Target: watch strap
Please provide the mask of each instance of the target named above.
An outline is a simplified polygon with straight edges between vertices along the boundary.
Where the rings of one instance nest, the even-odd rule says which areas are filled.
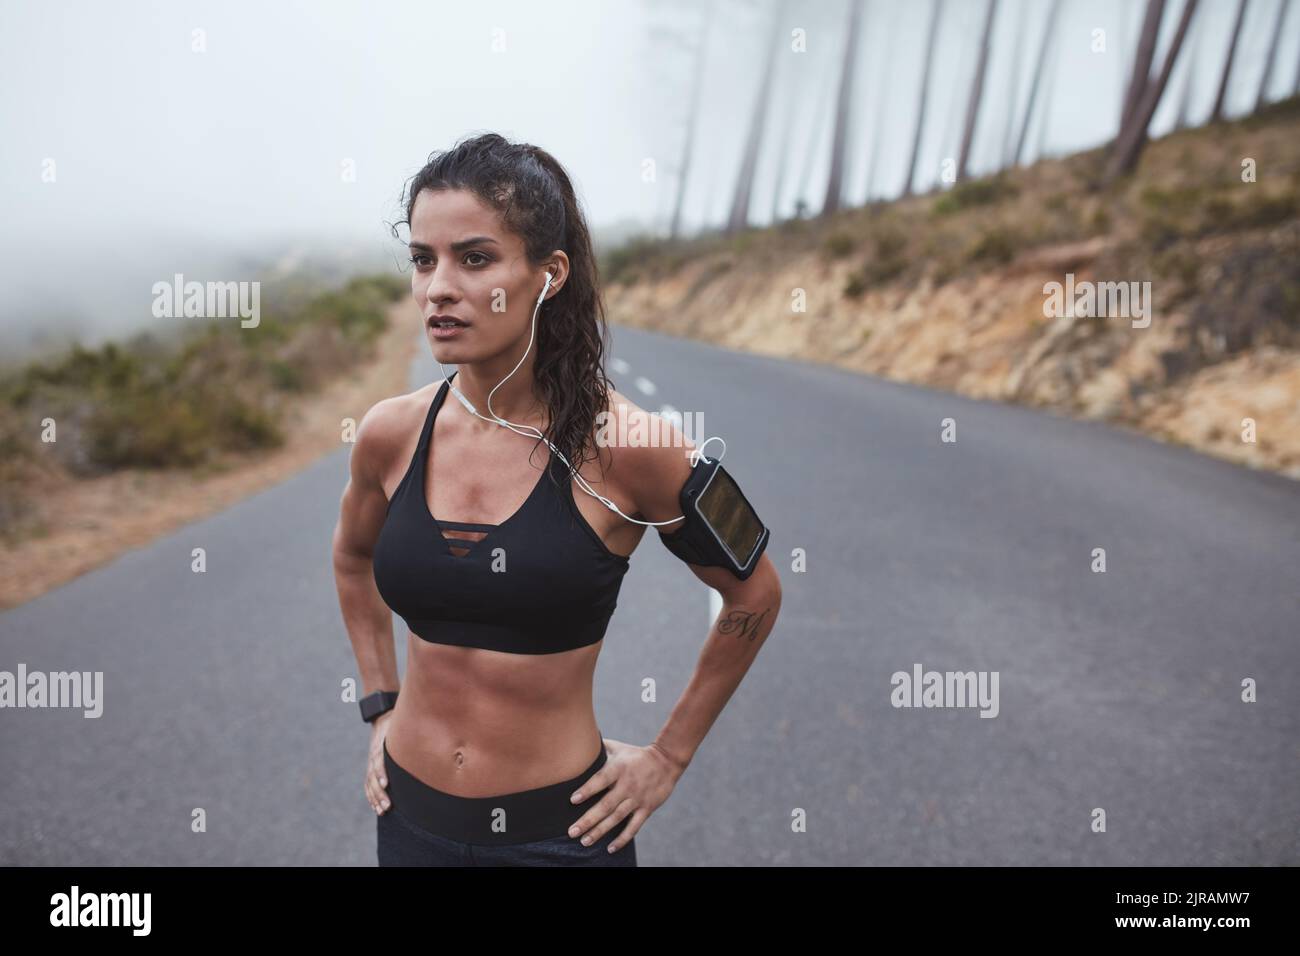
[[[358,701],[363,721],[370,723],[376,718],[394,707],[398,697],[398,692],[381,690],[372,693]]]

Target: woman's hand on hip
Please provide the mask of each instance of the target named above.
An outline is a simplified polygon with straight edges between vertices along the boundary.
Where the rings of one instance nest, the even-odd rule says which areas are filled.
[[[578,819],[568,832],[569,837],[580,837],[583,845],[592,845],[626,818],[632,817],[618,837],[609,844],[608,852],[617,852],[632,839],[648,817],[669,798],[681,773],[681,769],[659,750],[652,746],[640,747],[609,739],[604,740],[608,757],[604,765],[571,796],[571,802],[578,804],[609,787],[600,800]]]
[[[388,784],[383,757],[383,744],[388,723],[392,716],[391,711],[378,717],[373,721],[364,784],[366,797],[372,808],[377,814],[381,815],[392,806],[385,790]]]

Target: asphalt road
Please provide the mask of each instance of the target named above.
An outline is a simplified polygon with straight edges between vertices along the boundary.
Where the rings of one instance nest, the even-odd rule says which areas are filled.
[[[706,433],[727,439],[726,465],[769,525],[785,598],[776,628],[675,792],[636,837],[641,865],[1004,864],[1232,865],[1300,863],[1300,485],[1111,428],[803,363],[735,353],[619,327],[614,333],[614,384],[646,407],[703,413]],[[368,731],[339,690],[356,667],[338,610],[328,547],[348,464],[346,446],[287,481],[0,616],[0,670],[104,672],[102,717],[64,709],[0,709],[0,864],[374,865],[376,823],[360,788]],[[649,743],[690,676],[709,625],[709,592],[649,533],[634,557],[598,666],[596,715],[606,737]],[[998,673],[997,717],[982,718],[978,707],[894,708],[891,674],[924,670]],[[641,680],[656,678],[658,702],[641,702]],[[418,383],[438,372],[427,356],[412,373]],[[191,571],[192,548],[206,549],[207,572]],[[956,419],[957,442],[940,441],[942,420]],[[1257,702],[1241,701],[1244,679],[1256,681]],[[1105,548],[1106,572],[1093,572],[1093,548]],[[194,809],[206,813],[206,832],[191,832]],[[806,571],[791,570],[794,548],[806,555]]]

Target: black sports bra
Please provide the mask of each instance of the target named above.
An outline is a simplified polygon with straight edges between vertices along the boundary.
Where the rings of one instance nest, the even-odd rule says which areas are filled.
[[[373,554],[373,575],[381,597],[404,620],[412,633],[428,642],[482,648],[520,654],[548,654],[593,644],[603,638],[631,559],[610,551],[576,506],[569,471],[550,449],[547,468],[520,509],[498,525],[438,520],[431,515],[424,493],[427,457],[435,418],[450,388],[445,380],[431,402],[413,459],[392,496]],[[479,541],[446,538],[442,529],[487,532]]]

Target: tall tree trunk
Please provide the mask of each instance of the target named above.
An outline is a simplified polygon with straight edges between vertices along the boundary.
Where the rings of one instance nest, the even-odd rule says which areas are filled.
[[[831,166],[821,216],[828,216],[841,208],[845,159],[845,148],[851,106],[853,79],[857,56],[858,39],[862,7],[862,0],[849,0],[849,21],[844,56],[836,102],[836,112],[831,151]]]
[[[992,29],[995,17],[998,0],[989,0],[985,23],[982,33],[979,58],[969,100],[957,168],[957,180],[966,179],[969,158],[981,102],[991,42]]]
[[[715,5],[709,5],[709,10],[705,17],[696,53],[694,73],[692,84],[692,104],[687,124],[679,167],[680,171],[676,198],[669,233],[670,239],[677,239],[680,231],[682,211],[689,181],[689,169],[692,156],[695,128],[697,124],[698,114],[703,95],[703,75],[707,49]]]
[[[746,228],[761,143],[768,110],[773,76],[775,72],[784,29],[785,11],[788,0],[776,0],[774,9],[769,43],[764,62],[763,78],[754,106],[733,201],[727,224],[726,233],[730,235]]]
[[[878,94],[874,99],[876,106],[866,177],[865,202],[870,203],[878,165],[881,143],[883,138],[884,118],[887,114],[889,98]],[[895,44],[889,41],[895,36],[899,13],[902,6],[894,3],[891,8],[888,25],[884,27],[883,35],[887,44],[887,53],[882,59],[877,74],[877,84],[875,88],[882,91],[889,88],[889,78],[894,74]]]
[[[705,184],[702,218],[698,232],[704,232],[710,230],[714,221],[713,217],[714,207],[718,205],[714,198],[720,196],[719,177],[719,163],[707,163],[708,178]],[[718,231],[721,232],[721,216],[719,211],[719,224]]]
[[[1245,15],[1248,0],[1239,0],[1237,14],[1217,94],[1210,118],[1210,122],[1216,122],[1222,119],[1224,107],[1237,45]]]
[[[964,43],[964,38],[974,33],[979,15],[973,3],[964,0],[946,10],[950,26],[950,33],[955,31],[958,38],[954,72],[955,81],[952,85],[952,95],[948,98],[947,107],[940,129],[941,133],[940,163],[936,167],[933,188],[941,188],[944,165],[950,160],[955,167],[955,156],[961,130],[958,114],[961,104],[962,83],[968,78],[967,69],[974,69],[969,62],[976,54],[973,44]],[[974,20],[969,16],[974,11]]]
[[[926,50],[916,121],[907,176],[902,195],[910,197],[919,156],[919,151],[928,102],[931,76],[931,68],[936,45],[938,26],[940,21],[944,0],[933,0],[933,4],[927,37]]]
[[[1009,63],[1008,80],[1005,101],[1002,147],[999,156],[1001,167],[1005,169],[1012,161],[1011,147],[1016,127],[1016,103],[1025,25],[1028,18],[1026,10],[1021,10],[1020,15],[1015,17],[1016,26],[1013,44],[1008,58]]]
[[[1159,76],[1148,85],[1128,124],[1120,133],[1109,161],[1106,176],[1108,182],[1135,169],[1144,142],[1148,127],[1166,87],[1199,0],[1186,0],[1176,32],[1172,40]]]
[[[800,100],[798,93],[791,83],[790,98],[786,112],[785,123],[782,129],[781,143],[778,148],[779,158],[773,188],[771,223],[776,225],[780,220],[780,203],[790,151],[796,138],[793,134],[793,128],[795,124]]]
[[[800,218],[812,205],[806,200],[809,190],[809,185],[817,154],[817,145],[821,139],[833,108],[833,97],[830,93],[835,68],[833,59],[827,57],[827,74],[816,90],[826,89],[825,95],[815,94],[812,98],[815,127],[808,141],[808,149],[804,156],[802,172],[796,194],[796,217]]]
[[[780,222],[780,202],[791,151],[798,138],[794,133],[802,101],[796,86],[796,82],[793,78],[789,84],[789,102],[787,106],[785,124],[782,128],[782,142],[778,148],[779,159],[774,181],[771,219],[772,225]],[[811,69],[801,68],[801,76],[811,74]]]
[[[1125,42],[1127,35],[1126,29],[1127,25],[1124,20],[1125,12],[1122,8],[1117,17],[1115,35],[1114,47],[1121,59],[1120,72],[1121,81],[1119,86],[1120,94],[1118,105],[1118,114],[1121,120],[1121,126],[1127,102],[1128,83],[1124,81],[1124,77],[1131,76],[1133,61],[1135,57],[1135,46],[1130,53],[1130,46]]]
[[[1047,73],[1043,101],[1043,105],[1034,157],[1035,161],[1046,154],[1047,136],[1053,114],[1052,107],[1054,99],[1054,91],[1059,70],[1059,64],[1054,62]],[[1058,34],[1053,41],[1053,50],[1059,49],[1060,40]]]
[[[1293,86],[1292,95],[1300,95],[1300,58],[1297,59],[1297,68],[1295,76],[1293,80]]]
[[[1175,127],[1176,131],[1184,129],[1190,125],[1190,108],[1192,96],[1192,91],[1199,51],[1202,45],[1202,38],[1206,32],[1205,28],[1199,26],[1204,17],[1201,21],[1195,21],[1191,29],[1195,37],[1195,43],[1189,43],[1190,48],[1185,67],[1181,94]]]
[[[1278,7],[1278,11],[1258,90],[1255,106],[1256,112],[1265,105],[1267,92],[1268,82],[1272,73],[1282,32],[1283,24],[1290,0],[1281,0]]]
[[[1150,82],[1150,72],[1164,10],[1165,0],[1148,0],[1136,54],[1120,120],[1120,132],[1124,130]]]
[[[1048,11],[1031,85],[1030,92],[1014,151],[1011,155],[1009,162],[1016,165],[1023,161],[1023,152],[1028,130],[1032,119],[1037,98],[1049,52],[1055,33],[1055,27],[1060,7],[1060,0],[1052,0],[1052,4]]]

